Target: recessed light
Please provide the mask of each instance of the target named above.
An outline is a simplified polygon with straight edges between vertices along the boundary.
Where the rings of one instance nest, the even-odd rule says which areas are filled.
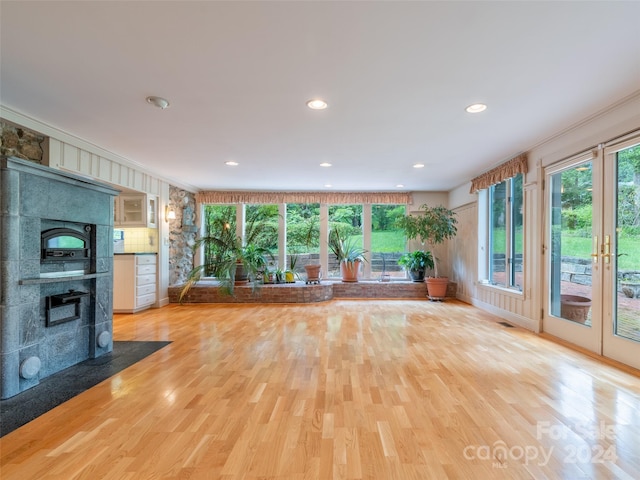
[[[328,162],[327,162],[320,163],[320,166],[323,167],[331,167],[332,165],[332,164]]]
[[[404,188],[404,185],[402,184],[398,184],[397,183],[396,188]]]
[[[479,113],[487,109],[487,105],[481,103],[478,103],[470,105],[464,109],[469,113]]]
[[[239,164],[237,162],[233,161],[229,161],[225,162],[225,165],[232,166],[238,166]]]
[[[417,163],[413,165],[413,168],[417,168],[416,169],[420,168],[424,168],[425,165],[421,163]]]
[[[324,187],[326,188],[330,188],[333,186],[330,184],[325,184]]]
[[[310,108],[316,110],[320,110],[325,109],[329,106],[328,105],[324,100],[318,99],[312,99],[308,101],[307,100],[306,105]]]
[[[161,109],[165,109],[169,107],[169,101],[161,97],[155,96],[150,96],[146,98],[147,102]]]

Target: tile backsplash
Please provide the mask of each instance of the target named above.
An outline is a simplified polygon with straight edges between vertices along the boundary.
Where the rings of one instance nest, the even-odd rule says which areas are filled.
[[[158,233],[157,229],[143,228],[123,228],[119,229],[114,229],[115,234],[113,238],[119,238],[118,232],[122,232],[124,238],[123,241],[114,240],[114,253],[157,253],[158,249]]]

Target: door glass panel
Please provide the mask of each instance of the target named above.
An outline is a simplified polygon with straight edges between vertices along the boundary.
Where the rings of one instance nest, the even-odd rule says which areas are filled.
[[[597,248],[597,241],[592,236],[592,214],[593,210],[592,183],[592,162],[589,161],[552,175],[550,190],[551,199],[550,260],[550,311],[552,315],[591,327],[592,269],[592,254],[594,247]]]
[[[144,219],[142,214],[143,210],[141,197],[139,198],[126,198],[122,200],[123,209],[124,221],[130,223],[142,223]]]
[[[617,208],[616,237],[617,253],[614,257],[616,266],[616,283],[614,333],[625,338],[640,342],[640,144],[631,148],[620,151],[617,155]]]

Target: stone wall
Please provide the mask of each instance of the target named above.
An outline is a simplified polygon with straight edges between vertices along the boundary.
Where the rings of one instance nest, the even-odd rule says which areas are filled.
[[[561,263],[561,280],[582,285],[592,285],[592,263],[590,259],[583,259],[572,257],[564,257],[563,255]]]
[[[47,164],[45,156],[45,146],[47,137],[31,130],[15,125],[0,118],[0,155],[13,156],[25,160],[29,160],[39,164]]]
[[[88,358],[96,358],[112,351],[112,290],[113,200],[117,190],[81,177],[15,158],[0,157],[0,283],[0,398],[8,398],[36,385],[42,379]],[[85,245],[88,250],[87,257],[42,257],[44,233],[66,228],[89,238]],[[72,291],[77,292],[76,302],[66,298]]]
[[[176,215],[175,219],[169,221],[169,285],[176,285],[185,283],[188,275],[194,264],[193,253],[192,248],[195,242],[197,232],[195,195],[191,193],[170,185],[169,200],[169,209],[174,211]]]

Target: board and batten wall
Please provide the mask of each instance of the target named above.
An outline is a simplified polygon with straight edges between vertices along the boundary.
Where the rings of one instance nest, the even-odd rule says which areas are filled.
[[[511,291],[503,288],[482,284],[479,278],[479,259],[484,256],[485,240],[479,238],[479,220],[486,222],[486,213],[479,210],[478,194],[469,194],[470,181],[450,191],[448,199],[449,207],[458,213],[459,229],[457,237],[449,243],[449,255],[453,269],[452,280],[458,283],[458,298],[497,315],[513,323],[536,332],[542,331],[542,316],[545,263],[542,247],[544,243],[544,207],[545,193],[542,188],[544,168],[570,157],[632,132],[640,130],[640,90],[632,95],[616,103],[579,123],[559,132],[538,145],[532,147],[528,153],[528,171],[524,180],[524,272],[524,287],[522,292]]]

